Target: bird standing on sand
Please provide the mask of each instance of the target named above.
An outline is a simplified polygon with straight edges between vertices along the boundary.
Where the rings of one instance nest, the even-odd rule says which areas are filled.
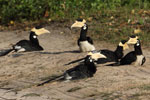
[[[76,27],[80,27],[81,29],[80,33],[80,37],[77,42],[78,45],[81,52],[86,52],[95,50],[95,48],[93,44],[93,40],[89,37],[86,36],[88,29],[88,25],[86,23],[85,19],[77,19],[74,24],[72,24],[71,28]]]
[[[128,44],[133,44],[134,46],[134,51],[132,51],[125,55],[120,61],[120,65],[126,65],[133,64],[137,66],[138,65],[142,66],[145,62],[146,60],[145,56],[143,54],[141,47],[141,43],[138,37],[134,35],[133,35],[129,37]]]

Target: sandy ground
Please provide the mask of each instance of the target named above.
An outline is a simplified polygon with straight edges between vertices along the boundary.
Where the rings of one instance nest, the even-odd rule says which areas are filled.
[[[0,100],[149,100],[150,98],[150,52],[148,52],[148,48],[143,48],[143,52],[146,57],[146,62],[143,67],[130,65],[130,66],[111,67],[100,65],[98,65],[97,71],[94,77],[86,79],[76,81],[68,82],[60,82],[62,83],[56,82],[50,83],[43,86],[38,87],[35,85],[45,80],[49,78],[47,77],[54,75],[63,73],[66,70],[78,64],[73,64],[68,66],[64,66],[64,64],[76,59],[84,57],[87,53],[78,53],[78,47],[76,43],[77,38],[80,34],[72,34],[69,28],[62,27],[56,26],[47,26],[46,28],[51,31],[51,34],[46,34],[39,36],[40,43],[46,50],[39,52],[13,53],[3,57],[0,57]],[[28,39],[28,31],[24,31],[16,30],[18,31],[0,32],[0,49],[5,49],[9,48],[13,44],[22,39]],[[95,41],[95,46],[97,50],[102,49],[107,49],[114,50],[116,47],[116,45],[112,45],[102,42]]]

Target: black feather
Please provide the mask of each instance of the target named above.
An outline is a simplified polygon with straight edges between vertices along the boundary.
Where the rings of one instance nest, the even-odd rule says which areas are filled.
[[[121,51],[117,53],[113,51],[105,49],[103,50],[98,51],[105,56],[107,57],[105,58],[100,58],[96,61],[98,65],[99,64],[103,64],[109,62],[118,62],[119,58],[118,55],[120,55],[120,52],[122,54],[122,49]],[[123,56],[124,55],[122,55],[122,56]]]
[[[38,84],[37,86],[41,86],[47,83],[54,81],[56,81],[56,80],[61,78],[62,76],[63,78],[63,75],[60,75],[52,77],[47,80],[43,82]]]
[[[77,42],[78,46],[80,45],[80,37]]]
[[[82,22],[83,20],[84,19],[78,18],[77,21]]]
[[[134,48],[135,50],[128,53],[122,58],[121,59],[116,65],[116,63],[112,64],[108,65],[110,66],[114,66],[123,65],[129,65],[133,63],[134,62],[136,62],[137,58],[137,56],[143,55],[141,47],[140,40],[138,40],[136,44],[135,43]],[[145,57],[144,57],[141,62],[142,62],[141,65],[143,65],[145,63],[146,59]],[[134,35],[131,37],[136,37]]]
[[[12,51],[14,50],[12,49],[4,49],[6,50],[1,50],[0,52],[0,56],[4,56],[11,52]]]
[[[136,61],[137,57],[136,56],[135,51],[132,51],[130,52],[121,59],[120,62],[121,65],[127,65],[131,64],[131,63]]]
[[[146,62],[146,58],[144,57],[142,60],[142,64],[140,65],[142,65]]]
[[[70,62],[64,65],[69,65],[83,60],[86,58],[84,57],[85,58],[78,59]]]
[[[93,40],[89,37],[87,37],[87,41],[91,44],[93,44]]]
[[[34,28],[39,29],[43,28],[42,25],[37,26]]]
[[[105,65],[108,66],[119,66],[120,64],[120,62],[116,62],[111,64]]]
[[[24,51],[40,51],[44,49],[41,47],[37,38],[33,38],[38,36],[33,32],[30,32],[29,40],[21,40],[14,45],[13,46],[13,47],[16,52],[23,48],[26,50]],[[15,47],[15,46],[19,46],[22,47],[18,49],[16,48]]]

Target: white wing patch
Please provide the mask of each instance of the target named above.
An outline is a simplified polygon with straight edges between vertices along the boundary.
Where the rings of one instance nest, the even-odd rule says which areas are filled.
[[[95,49],[94,45],[93,45],[89,43],[87,42],[89,41],[83,41],[79,43],[80,45],[79,44],[80,50],[80,51],[85,52],[91,51],[95,50]]]
[[[17,52],[23,52],[27,50],[24,48],[19,49]]]
[[[72,79],[72,78],[67,72],[65,75],[65,79],[68,80]]]
[[[13,48],[17,50],[18,50],[22,48],[22,47],[17,45]]]
[[[137,55],[137,59],[135,63],[136,66],[139,65],[141,66],[142,64],[142,60],[143,62],[144,56],[142,55]]]
[[[21,46],[16,45],[14,48],[16,50],[18,51],[16,52],[21,52],[26,51],[24,47],[23,49]]]

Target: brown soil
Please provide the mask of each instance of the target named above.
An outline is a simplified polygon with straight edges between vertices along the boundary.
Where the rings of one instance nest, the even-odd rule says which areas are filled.
[[[59,25],[51,26],[45,27],[52,32],[50,34],[46,34],[39,36],[39,40],[41,45],[46,49],[41,52],[35,52],[15,53],[11,53],[8,55],[0,58],[0,100],[139,100],[149,100],[150,98],[150,52],[148,52],[148,48],[143,48],[143,52],[146,57],[146,63],[142,66],[135,66],[131,65],[127,66],[111,67],[100,65],[98,65],[97,71],[94,77],[86,79],[76,81],[66,82],[55,82],[46,84],[43,86],[38,87],[35,85],[43,81],[40,80],[48,79],[48,77],[54,75],[63,73],[66,70],[78,64],[73,64],[68,66],[64,66],[64,64],[76,59],[84,57],[87,53],[78,53],[78,47],[76,43],[77,38],[80,34],[74,34],[67,28],[63,27],[59,27]],[[0,49],[5,49],[11,47],[12,44],[22,39],[28,39],[28,35],[29,31],[22,31],[19,30],[15,31],[11,31],[7,32],[7,31],[0,32],[0,45],[1,45]],[[104,42],[95,41],[95,46],[97,50],[102,49],[107,49],[114,50],[116,47],[116,45],[112,45]]]

